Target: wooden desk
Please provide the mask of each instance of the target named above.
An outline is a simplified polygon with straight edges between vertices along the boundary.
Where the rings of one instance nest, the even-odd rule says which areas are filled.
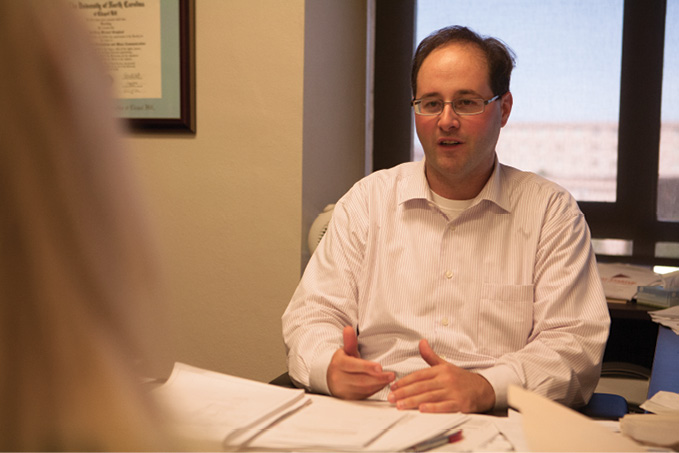
[[[626,303],[613,302],[609,301],[608,306],[611,318],[621,319],[627,319],[650,320],[649,311],[657,310],[657,308],[640,304],[628,302]]]
[[[611,326],[609,338],[604,355],[604,362],[627,362],[645,367],[651,371],[658,333],[658,324],[652,321],[648,312],[656,309],[656,308],[634,303],[627,303],[609,302],[608,306],[611,318]]]

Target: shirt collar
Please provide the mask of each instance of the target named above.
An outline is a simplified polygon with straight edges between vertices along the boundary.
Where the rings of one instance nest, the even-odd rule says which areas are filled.
[[[399,204],[418,199],[431,202],[431,197],[430,190],[425,173],[424,159],[416,166],[412,167],[413,171],[407,173],[402,176],[399,182],[398,199]],[[495,204],[505,211],[509,211],[510,204],[509,200],[509,196],[502,166],[496,156],[493,171],[489,179],[475,199],[472,205],[479,204],[483,199]]]
[[[494,169],[489,179],[481,191],[477,196],[474,204],[476,204],[482,200],[486,200],[495,204],[505,211],[509,212],[510,210],[509,190],[503,168],[496,156],[495,159]]]
[[[431,201],[430,189],[426,177],[425,172],[424,159],[419,161],[416,166],[411,167],[412,171],[408,172],[401,177],[398,183],[398,205],[402,204],[408,201],[418,199],[426,201]]]

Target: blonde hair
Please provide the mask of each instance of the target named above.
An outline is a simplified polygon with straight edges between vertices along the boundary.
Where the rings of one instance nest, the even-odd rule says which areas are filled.
[[[56,0],[0,0],[0,245],[0,392],[0,450],[154,450],[167,448],[156,407],[145,392],[134,364],[148,358],[147,324],[158,289],[158,277],[147,228],[122,145],[120,123],[114,119],[110,81],[84,29],[67,4]]]

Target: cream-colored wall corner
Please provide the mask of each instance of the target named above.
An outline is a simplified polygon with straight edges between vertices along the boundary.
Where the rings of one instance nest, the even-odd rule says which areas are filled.
[[[304,0],[196,0],[197,134],[193,137],[161,135],[133,135],[129,140],[142,184],[147,190],[150,208],[157,229],[167,282],[167,339],[172,348],[169,359],[266,382],[285,370],[284,348],[281,337],[280,318],[299,279],[301,240],[303,122]]]
[[[327,204],[334,203],[365,173],[366,94],[367,0],[307,0],[305,11],[304,127],[302,240],[302,268],[308,263],[309,255],[307,240],[310,225]]]

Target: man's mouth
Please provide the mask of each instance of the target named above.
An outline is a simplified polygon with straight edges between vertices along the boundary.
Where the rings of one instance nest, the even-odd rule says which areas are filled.
[[[439,145],[448,146],[458,145],[462,143],[461,142],[454,140],[439,140]]]

